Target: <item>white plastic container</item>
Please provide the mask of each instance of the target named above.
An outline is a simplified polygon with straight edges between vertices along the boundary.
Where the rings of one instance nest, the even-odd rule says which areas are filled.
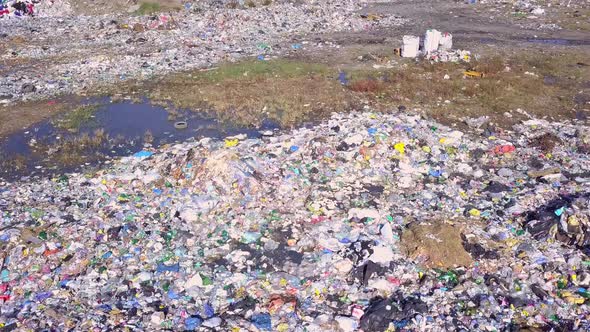
[[[433,29],[429,29],[426,33],[424,43],[424,53],[427,54],[437,51],[439,46],[440,41],[442,36],[440,31]]]
[[[403,35],[402,47],[402,51],[401,53],[402,57],[410,58],[414,58],[418,56],[420,38],[416,36],[406,35],[404,37]]]
[[[442,34],[439,45],[439,49],[442,51],[448,51],[452,49],[452,36],[450,33],[446,32]]]

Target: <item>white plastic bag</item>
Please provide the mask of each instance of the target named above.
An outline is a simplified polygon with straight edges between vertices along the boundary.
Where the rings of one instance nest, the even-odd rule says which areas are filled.
[[[439,49],[442,51],[448,51],[452,49],[452,36],[450,33],[446,32],[442,34],[439,44]]]

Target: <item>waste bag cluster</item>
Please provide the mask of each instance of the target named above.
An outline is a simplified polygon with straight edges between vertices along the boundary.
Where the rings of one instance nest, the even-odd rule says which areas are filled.
[[[590,279],[587,233],[590,180],[590,130],[580,124],[528,120],[508,131],[496,129],[491,124],[470,126],[463,132],[410,113],[381,114],[368,111],[336,115],[313,126],[285,132],[271,132],[256,140],[242,137],[182,143],[134,154],[92,174],[67,174],[53,178],[0,183],[0,244],[1,248],[0,321],[3,330],[79,330],[358,331],[488,331],[549,330],[586,331],[590,328],[588,306]]]

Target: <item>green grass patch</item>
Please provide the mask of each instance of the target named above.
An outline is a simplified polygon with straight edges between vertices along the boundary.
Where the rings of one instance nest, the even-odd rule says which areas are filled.
[[[349,100],[346,96],[346,91],[337,80],[337,70],[321,64],[289,60],[263,61],[251,60],[233,64],[224,64],[213,70],[182,73],[169,76],[158,82],[150,95],[153,100],[170,100],[179,108],[202,109],[212,109],[220,119],[244,125],[255,125],[266,119],[273,119],[286,126],[314,119],[314,115],[324,114],[337,110],[344,110]]]
[[[438,120],[456,121],[464,117],[490,116],[496,123],[510,125],[519,119],[519,108],[535,116],[556,118],[571,116],[574,105],[573,98],[590,75],[590,66],[586,65],[585,54],[574,50],[570,52],[542,51],[520,52],[503,54],[495,52],[468,63],[432,63],[425,61],[398,59],[398,65],[391,68],[374,69],[368,66],[355,66],[335,65],[284,59],[268,61],[249,60],[237,63],[223,64],[216,68],[204,71],[198,70],[168,75],[152,83],[147,93],[152,100],[171,102],[177,107],[212,112],[221,120],[227,120],[243,125],[256,125],[265,119],[273,119],[285,126],[296,125],[304,121],[317,120],[333,112],[346,111],[368,102],[376,111],[388,111],[396,109],[400,105],[425,110]],[[484,77],[474,78],[465,77],[465,70],[473,70],[485,73]],[[340,71],[345,72],[348,83],[345,87],[338,80]],[[505,112],[510,112],[514,116],[506,117]]]
[[[137,15],[150,15],[161,11],[161,7],[160,4],[151,2],[143,2],[135,13]]]
[[[56,127],[73,132],[78,132],[80,128],[84,125],[91,125],[94,121],[93,115],[98,108],[98,105],[85,105],[77,108],[72,111],[66,113],[61,117],[55,121]]]

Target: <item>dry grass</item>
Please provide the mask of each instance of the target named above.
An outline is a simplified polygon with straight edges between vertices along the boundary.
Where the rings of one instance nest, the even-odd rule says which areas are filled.
[[[17,154],[8,156],[9,155],[0,154],[0,170],[9,170],[17,172],[25,170],[27,166],[27,158],[21,154]]]
[[[354,105],[368,101],[378,110],[388,111],[400,105],[424,109],[439,121],[453,123],[466,116],[473,117],[488,115],[501,126],[509,126],[523,117],[522,113],[512,112],[513,117],[507,118],[504,113],[521,109],[535,116],[556,118],[573,115],[573,97],[582,83],[590,77],[590,66],[579,65],[586,61],[584,52],[573,52],[560,53],[539,51],[516,54],[495,54],[470,63],[431,63],[400,60],[401,64],[391,69],[376,70],[371,68],[360,69],[356,67],[349,69],[298,61],[281,60],[268,62],[254,61],[222,65],[215,70],[183,73],[166,77],[155,84],[149,95],[156,100],[173,102],[176,107],[203,110],[212,110],[221,119],[245,125],[255,125],[266,119],[276,120],[284,126],[290,126],[308,120],[316,120],[333,111],[345,111]],[[337,79],[339,70],[345,70],[349,83],[344,89]],[[465,78],[465,70],[475,70],[485,73],[484,78]],[[549,84],[545,79],[550,78]]]
[[[395,105],[403,104],[409,107],[418,107],[426,109],[436,118],[444,122],[455,121],[464,116],[475,116],[488,115],[501,124],[509,125],[518,119],[519,113],[513,118],[506,118],[505,112],[513,111],[520,108],[531,114],[541,117],[559,117],[572,114],[574,95],[577,91],[576,87],[581,85],[590,75],[590,67],[578,65],[585,60],[583,53],[564,53],[560,54],[535,52],[512,57],[504,55],[493,56],[470,63],[420,63],[408,62],[406,66],[380,71],[363,71],[351,74],[352,80],[349,86],[350,90],[365,97],[368,95],[385,110]],[[464,72],[467,68],[485,73],[484,78],[464,78]],[[549,77],[555,82],[548,84],[543,78]],[[450,79],[444,79],[446,74]]]
[[[239,2],[237,1],[230,1],[226,4],[226,8],[231,9],[237,9],[239,6]]]
[[[321,65],[287,61],[264,62],[260,61],[251,61],[243,63],[223,66],[217,70],[176,75],[165,79],[157,84],[158,88],[150,96],[157,100],[171,100],[177,107],[195,109],[212,108],[220,119],[247,125],[256,125],[266,119],[271,119],[287,126],[316,118],[320,115],[336,110],[344,110],[351,100],[350,96],[334,77],[330,77],[330,69]]]
[[[375,79],[361,79],[359,80],[353,81],[350,85],[349,89],[354,92],[371,93],[379,93],[384,91],[385,87],[383,83]]]
[[[48,101],[34,101],[22,102],[18,104],[5,107],[0,106],[0,137],[2,137],[22,129],[34,123],[36,123],[46,119],[56,114],[67,110],[68,106],[64,103],[57,101]]]
[[[576,9],[567,9],[556,15],[556,17],[552,21],[557,24],[563,28],[571,30],[586,31],[590,31],[590,8],[578,8]]]
[[[107,147],[111,142],[109,135],[101,128],[94,130],[93,134],[84,133],[78,136],[66,138],[55,143],[47,144],[38,144],[33,151],[33,155],[42,157],[44,164],[51,166],[68,167],[78,166],[87,162],[93,162],[100,159],[101,150]]]

